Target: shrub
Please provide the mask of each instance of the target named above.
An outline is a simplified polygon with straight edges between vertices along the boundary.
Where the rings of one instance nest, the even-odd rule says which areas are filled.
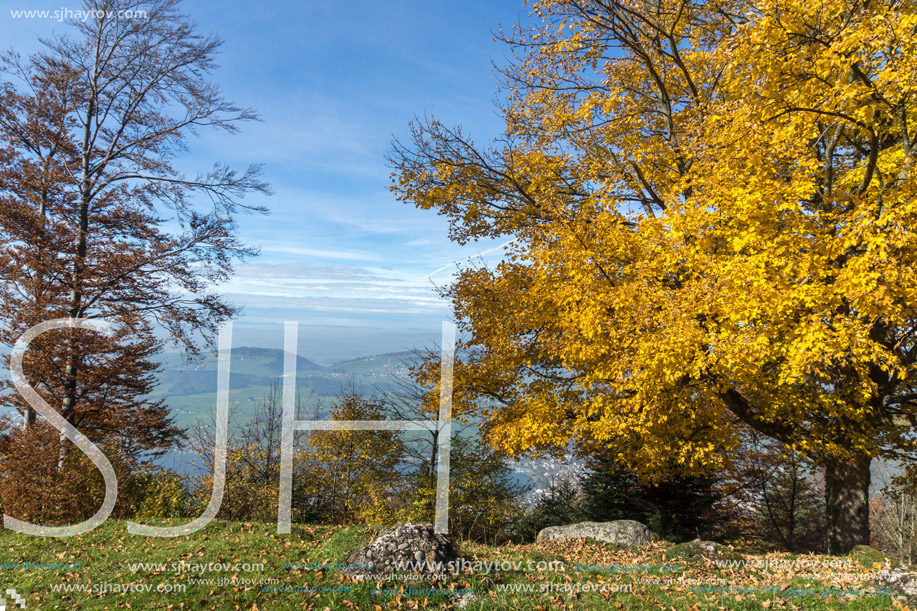
[[[188,489],[186,479],[175,471],[156,466],[149,465],[143,468],[135,475],[129,492],[133,498],[132,509],[132,517],[139,518],[186,517],[190,515],[191,499]]]
[[[391,514],[390,504],[401,486],[400,481],[402,477],[397,468],[403,454],[403,444],[397,433],[390,431],[317,431],[310,434],[301,463],[305,487],[303,493],[308,499],[309,508],[323,520],[338,524],[360,521],[386,521]],[[329,412],[331,420],[383,420],[385,415],[384,406],[378,401],[352,393],[339,398]]]
[[[497,542],[521,539],[523,520],[525,516],[521,501],[526,491],[526,487],[514,481],[512,470],[504,459],[478,437],[457,437],[451,442],[450,464],[449,533],[458,539]],[[432,522],[435,512],[436,485],[428,464],[421,464],[412,474],[410,500],[398,516],[403,520]]]
[[[102,474],[87,456],[68,441],[63,466],[59,468],[61,446],[59,432],[48,424],[40,421],[33,423],[28,429],[8,424],[7,429],[0,439],[0,498],[6,513],[21,520],[44,526],[53,526],[77,523],[87,519],[97,512],[104,500],[105,486]],[[114,447],[104,444],[97,444],[112,465],[118,480],[119,496],[111,517],[123,518],[131,514],[134,500],[131,494],[122,494],[123,490],[132,488],[137,463]]]
[[[15,428],[5,434],[0,442],[2,453],[0,460],[0,495],[5,513],[22,520],[43,525],[58,525],[80,520],[85,502],[85,491],[76,486],[82,475],[79,457],[70,452],[63,471],[58,469],[60,444],[58,432],[40,421],[28,429]]]
[[[587,474],[582,483],[582,513],[588,520],[603,521],[629,519],[644,523],[663,539],[678,542],[689,541],[698,537],[709,538],[726,516],[718,510],[723,497],[714,477],[699,477],[680,475],[676,469],[667,480],[656,483],[641,482],[635,474],[620,467],[611,451],[591,457],[587,463]]]
[[[228,520],[274,522],[277,518],[280,472],[282,424],[282,389],[278,383],[273,383],[261,401],[256,405],[254,417],[239,428],[238,433],[228,438],[224,491],[218,517]],[[203,473],[190,479],[190,502],[192,514],[199,515],[209,503],[213,488],[213,467],[215,440],[212,427],[201,424],[196,428],[190,440],[190,447],[204,468]],[[303,510],[308,504],[303,493],[306,485],[305,466],[307,461],[302,444],[299,440],[293,447],[294,457],[292,520],[299,523],[312,516]]]

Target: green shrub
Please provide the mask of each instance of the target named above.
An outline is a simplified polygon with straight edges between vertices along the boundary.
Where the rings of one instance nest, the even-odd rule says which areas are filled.
[[[881,564],[888,562],[888,557],[880,551],[872,547],[865,545],[857,545],[849,552],[849,558],[857,562],[864,567],[869,568],[873,568],[876,563]]]
[[[449,533],[458,539],[491,542],[498,542],[521,539],[520,526],[525,516],[521,500],[527,488],[513,481],[512,470],[505,460],[478,438],[456,437],[452,442],[450,463]],[[435,511],[435,479],[430,478],[428,465],[421,465],[410,478],[407,503],[400,510],[397,517],[401,520],[432,522]]]
[[[156,466],[149,466],[140,470],[134,477],[130,485],[130,492],[133,497],[133,517],[140,518],[187,517],[190,513],[191,501],[185,479],[175,471]]]

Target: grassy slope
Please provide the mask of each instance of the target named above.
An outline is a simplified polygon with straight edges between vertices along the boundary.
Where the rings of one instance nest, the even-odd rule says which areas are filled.
[[[5,530],[0,536],[1,563],[84,563],[84,568],[48,569],[0,567],[2,589],[13,588],[28,599],[26,609],[290,609],[359,609],[377,611],[383,609],[458,608],[459,597],[443,595],[419,596],[373,593],[378,584],[351,584],[336,570],[284,569],[284,563],[344,563],[349,553],[374,537],[374,528],[294,525],[292,535],[277,535],[273,524],[215,522],[189,537],[158,539],[128,535],[124,522],[110,521],[91,533],[73,538],[47,539],[25,536]],[[736,585],[771,585],[856,587],[830,571],[822,581],[810,581],[785,568],[778,572],[738,569],[718,570],[698,559],[683,558],[665,559],[666,544],[656,544],[635,552],[617,551],[603,545],[580,542],[496,547],[473,544],[460,549],[468,557],[479,560],[565,561],[566,571],[500,572],[487,575],[459,575],[435,586],[474,589],[478,595],[464,604],[468,610],[626,609],[649,610],[742,609],[873,610],[893,608],[889,597],[842,598],[777,594],[708,594],[692,592],[686,585],[635,585],[629,594],[580,593],[576,594],[505,593],[496,591],[502,584],[585,583],[627,584],[635,578],[607,572],[577,572],[574,564],[630,565],[678,563],[682,570],[675,575],[699,580],[724,579]],[[177,584],[188,588],[182,593],[137,592],[96,594],[52,592],[53,584],[88,584],[100,589],[126,584],[155,587],[159,584]],[[264,563],[264,571],[191,572],[175,570],[172,563]],[[347,592],[262,591],[260,580],[277,579],[271,586],[315,586],[352,588]],[[131,572],[130,563],[166,564],[162,570],[151,567]],[[225,584],[194,584],[193,579],[225,580]],[[429,582],[409,582],[407,588],[433,587]],[[393,581],[380,586],[399,589],[403,582]]]

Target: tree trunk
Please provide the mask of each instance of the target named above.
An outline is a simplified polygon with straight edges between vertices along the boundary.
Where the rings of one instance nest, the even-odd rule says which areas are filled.
[[[43,174],[43,185],[39,207],[38,216],[42,229],[42,233],[38,240],[38,266],[34,283],[36,295],[41,294],[43,290],[45,261],[46,257],[44,245],[47,238],[47,225],[48,204],[50,200],[47,183],[48,163],[46,162]],[[27,326],[31,327],[44,321],[41,304],[37,299],[33,306],[35,310],[33,317],[29,318]],[[24,425],[27,430],[34,426],[37,414],[33,407],[29,406],[25,408]]]
[[[87,256],[89,225],[88,221],[90,204],[92,199],[92,187],[90,175],[90,160],[92,149],[92,125],[96,112],[96,101],[93,95],[88,101],[84,127],[81,155],[81,181],[75,243],[75,254],[73,259],[70,283],[69,308],[69,317],[73,320],[83,317],[82,300],[82,282],[83,270]],[[74,341],[72,331],[68,338],[68,357],[64,380],[64,397],[62,403],[61,416],[72,425],[75,414],[75,404],[77,396],[77,369],[78,359],[73,346]],[[63,470],[68,448],[66,434],[61,430],[58,468],[58,472]]]
[[[826,511],[828,530],[828,553],[834,555],[844,555],[857,545],[870,545],[869,508],[870,467],[872,458],[861,454],[854,454],[846,458],[829,458],[825,459]]]

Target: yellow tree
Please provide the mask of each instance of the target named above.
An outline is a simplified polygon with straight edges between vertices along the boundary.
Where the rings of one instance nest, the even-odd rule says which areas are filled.
[[[311,498],[321,517],[334,523],[344,523],[359,519],[376,523],[387,519],[386,500],[391,497],[399,478],[398,466],[403,455],[403,444],[397,432],[387,431],[322,430],[313,432],[309,437],[301,463]],[[351,390],[336,400],[330,411],[330,420],[383,420],[384,407],[378,400],[360,395]]]
[[[515,57],[504,70],[506,133],[488,147],[478,147],[460,131],[429,118],[413,126],[411,140],[393,146],[394,190],[401,199],[448,216],[454,241],[511,236],[501,264],[463,270],[448,291],[468,339],[467,385],[495,406],[486,410],[486,428],[496,444],[515,454],[566,447],[572,440],[583,454],[614,446],[622,461],[648,478],[662,477],[673,465],[699,473],[721,467],[738,445],[738,421],[817,461],[825,469],[830,552],[842,552],[869,540],[868,493],[873,459],[910,453],[917,423],[915,248],[915,111],[917,11],[912,1],[807,0],[691,2],[687,0],[545,0],[532,6],[535,26],[506,36]]]

